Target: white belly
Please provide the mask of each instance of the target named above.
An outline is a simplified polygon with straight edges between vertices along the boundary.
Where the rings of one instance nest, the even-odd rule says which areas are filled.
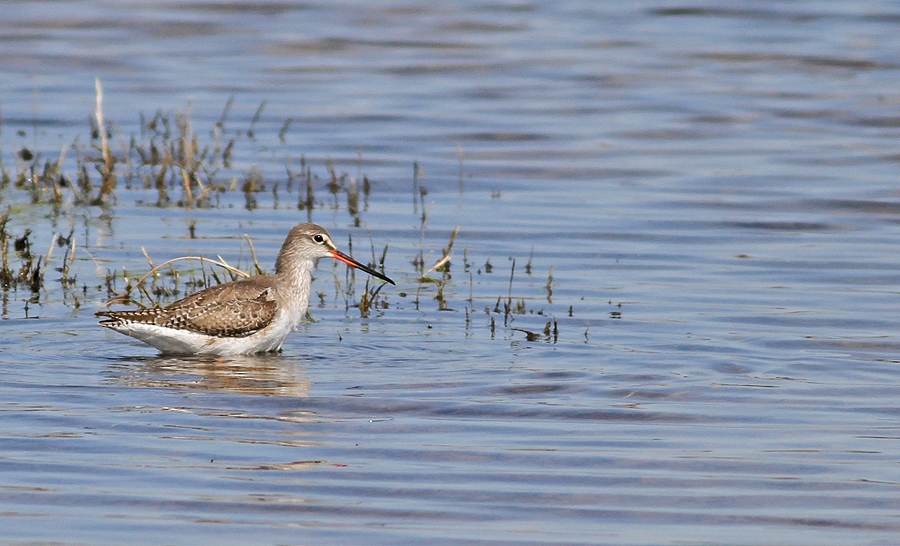
[[[154,347],[163,353],[175,354],[226,355],[237,355],[279,351],[294,326],[285,321],[279,321],[251,335],[243,337],[216,337],[184,330],[174,329],[156,325],[137,323],[133,323],[113,328],[118,332],[133,337]]]

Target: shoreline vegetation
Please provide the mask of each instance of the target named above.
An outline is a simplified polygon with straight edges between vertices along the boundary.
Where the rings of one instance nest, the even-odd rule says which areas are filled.
[[[48,269],[58,272],[65,305],[76,310],[90,294],[103,293],[108,300],[101,310],[112,304],[147,306],[163,305],[204,287],[263,272],[249,236],[244,236],[253,260],[248,272],[229,264],[220,257],[216,260],[200,256],[182,256],[157,265],[145,249],[141,249],[150,268],[148,273],[135,275],[125,269],[107,270],[101,284],[90,287],[77,279],[73,267],[77,260],[94,259],[78,251],[73,229],[67,234],[54,233],[46,253],[39,252],[30,227],[15,235],[10,227],[14,213],[37,206],[46,207],[51,217],[65,216],[82,207],[98,207],[111,210],[117,205],[116,189],[145,190],[155,197],[138,204],[163,208],[172,206],[190,209],[219,208],[223,194],[242,191],[246,209],[258,208],[258,194],[271,190],[277,207],[280,186],[284,186],[288,195],[296,193],[296,206],[311,222],[313,210],[323,207],[346,208],[356,227],[361,227],[361,212],[367,209],[372,187],[368,177],[360,173],[361,180],[337,171],[332,161],[326,161],[326,179],[314,174],[304,156],[299,158],[300,171],[294,173],[291,156],[284,159],[284,178],[266,188],[262,169],[254,165],[240,172],[234,165],[237,145],[256,141],[258,124],[266,106],[266,100],[259,105],[246,128],[230,129],[229,120],[234,98],[228,100],[220,117],[206,133],[195,130],[190,111],[157,112],[151,117],[140,115],[139,133],[126,136],[103,113],[103,88],[97,79],[95,110],[89,118],[90,137],[84,142],[79,136],[52,157],[22,144],[15,152],[15,167],[11,169],[0,159],[0,206],[6,205],[0,216],[0,295],[3,299],[2,318],[7,318],[10,291],[26,290],[25,313],[27,318],[29,304],[40,304]],[[432,297],[439,311],[464,310],[467,331],[481,299],[493,339],[500,319],[509,332],[523,332],[529,341],[556,340],[559,332],[556,318],[548,315],[546,326],[539,333],[511,326],[515,315],[533,314],[544,315],[543,309],[528,308],[527,300],[553,302],[553,272],[551,267],[542,296],[513,297],[516,260],[511,257],[508,294],[480,299],[474,296],[474,275],[490,275],[494,267],[489,258],[481,268],[469,262],[467,250],[463,250],[461,277],[468,277],[468,297],[452,305],[448,299],[453,249],[460,227],[455,228],[438,258],[425,251],[426,230],[431,204],[426,204],[427,190],[420,179],[422,169],[414,161],[412,183],[414,213],[421,216],[419,252],[410,261],[414,271],[406,276],[415,282],[412,303],[418,311],[423,297]],[[357,295],[351,272],[343,282],[335,275],[335,289],[347,308],[358,308],[362,319],[392,306],[381,285],[367,279],[363,291]],[[370,238],[372,267],[383,269],[389,247],[378,252]],[[292,123],[288,118],[277,134],[282,145]],[[181,273],[173,263],[191,261],[199,265]],[[27,203],[9,204],[10,191],[26,197]],[[465,292],[464,282],[457,282],[452,292]],[[316,189],[324,189],[329,196],[317,200]],[[533,252],[524,270],[531,277]],[[195,224],[188,225],[189,237],[195,237]],[[314,294],[324,305],[325,293]]]
[[[235,149],[241,142],[256,141],[257,127],[267,103],[260,103],[246,128],[230,129],[229,120],[234,101],[233,96],[227,101],[220,117],[205,135],[195,130],[190,110],[170,112],[158,110],[150,118],[141,113],[138,134],[124,135],[115,122],[104,117],[102,84],[96,80],[96,105],[93,115],[88,117],[90,136],[86,143],[78,136],[70,145],[64,145],[56,156],[45,158],[41,152],[23,145],[15,152],[15,167],[12,171],[0,157],[0,190],[11,187],[28,192],[32,204],[47,204],[59,208],[67,206],[111,206],[116,204],[116,189],[122,184],[129,189],[155,190],[156,195],[152,205],[159,207],[209,208],[218,205],[217,199],[222,193],[239,190],[244,193],[248,210],[258,207],[255,195],[266,190],[262,169],[255,165],[241,173],[235,172],[234,159]],[[312,210],[316,205],[315,188],[319,179],[301,155],[299,172],[295,172],[292,157],[286,157],[284,167],[287,191],[291,193],[296,185],[299,190],[297,205],[298,210]],[[372,188],[365,175],[359,183],[346,173],[337,174],[333,162],[327,161],[328,176],[327,189],[333,195],[347,192],[347,207],[359,226],[360,191],[366,200]],[[287,119],[278,134],[279,141],[284,145],[292,120]],[[70,155],[74,156],[74,169],[71,164]],[[277,197],[277,185],[272,190]]]

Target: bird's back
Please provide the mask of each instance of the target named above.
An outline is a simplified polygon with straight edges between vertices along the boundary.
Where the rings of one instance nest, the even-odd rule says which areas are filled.
[[[139,325],[151,325],[219,337],[240,337],[250,335],[266,327],[275,317],[277,306],[272,297],[273,286],[272,277],[259,276],[219,285],[192,294],[165,307],[130,311],[107,311],[98,314],[109,318],[99,323],[103,326],[125,333]]]

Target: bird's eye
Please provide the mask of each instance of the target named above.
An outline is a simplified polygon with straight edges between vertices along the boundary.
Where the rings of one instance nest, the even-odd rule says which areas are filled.
[[[312,238],[315,243],[320,244],[324,244],[325,240],[324,236],[320,234],[315,234]]]

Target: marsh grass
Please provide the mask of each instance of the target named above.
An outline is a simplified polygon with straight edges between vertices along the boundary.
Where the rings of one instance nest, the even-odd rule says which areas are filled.
[[[317,202],[315,189],[322,182],[302,155],[299,160],[300,172],[295,172],[293,159],[288,152],[276,160],[271,143],[260,142],[259,128],[267,102],[260,103],[246,126],[232,124],[233,97],[228,100],[219,118],[210,130],[198,130],[192,119],[192,108],[173,112],[158,110],[151,117],[140,113],[137,133],[129,135],[123,133],[117,124],[105,116],[103,87],[99,79],[95,83],[96,98],[94,112],[88,117],[89,135],[87,139],[78,136],[49,159],[38,149],[36,132],[34,145],[19,145],[14,154],[14,166],[7,165],[0,156],[0,190],[10,187],[27,192],[30,204],[52,204],[56,215],[67,213],[73,207],[111,207],[116,206],[121,188],[134,192],[151,192],[152,197],[142,195],[136,199],[138,204],[160,207],[211,208],[221,206],[224,193],[241,191],[246,209],[254,209],[260,206],[259,194],[271,191],[275,208],[281,199],[280,189],[291,193],[297,188],[296,209],[306,211],[309,221],[315,208],[346,209],[357,228],[362,222],[361,215],[367,208],[372,183],[361,171],[362,157],[360,153],[358,177],[339,171],[332,160],[325,161],[327,176],[323,183],[333,201]],[[286,179],[275,182],[267,181],[275,166],[255,164],[240,168],[235,167],[235,156],[249,146],[256,153],[271,154],[276,163],[283,160]],[[278,132],[278,142],[286,144],[293,120],[287,119]],[[26,137],[26,131],[18,131],[20,137]]]
[[[198,289],[233,280],[250,277],[250,274],[230,265],[223,259],[215,260],[199,256],[184,256],[171,259],[154,266],[153,261],[143,247],[143,254],[152,268],[133,284],[126,271],[123,270],[123,277],[126,281],[126,288],[124,292],[115,296],[97,310],[101,311],[114,304],[137,304],[143,307],[148,307],[130,296],[136,289],[141,297],[149,300],[152,304],[159,305],[161,301],[179,293],[177,288],[180,275],[172,265],[178,261],[195,260],[201,263],[201,279],[192,279],[185,284]],[[157,285],[157,281],[161,278],[160,269],[170,267],[170,277],[174,282],[172,289]],[[224,270],[232,276],[229,280],[219,277],[215,270],[206,271],[205,267],[206,263],[214,265]],[[115,276],[107,276],[107,286],[114,282]],[[149,289],[144,282],[152,277],[154,281]]]
[[[361,318],[368,318],[372,310],[377,309],[387,309],[389,306],[388,298],[384,297],[379,298],[380,293],[387,283],[374,281],[371,277],[367,276],[364,290],[360,298],[358,305],[360,312]],[[388,250],[386,245],[378,258],[376,254],[374,243],[371,232],[367,229],[372,257],[372,262],[368,265],[385,274],[385,263]]]
[[[271,192],[274,207],[285,201],[312,220],[316,210],[347,212],[354,227],[361,227],[368,209],[372,183],[363,172],[361,151],[355,177],[339,170],[333,160],[325,160],[321,179],[303,154],[296,161],[261,142],[265,136],[260,129],[267,103],[261,102],[247,123],[232,123],[233,98],[229,99],[211,128],[199,131],[192,119],[192,108],[174,112],[156,111],[151,117],[141,114],[137,132],[127,136],[104,113],[102,84],[97,80],[95,109],[89,119],[89,138],[77,138],[46,156],[34,146],[18,146],[12,164],[0,163],[0,200],[7,200],[11,190],[23,192],[30,206],[47,206],[48,217],[85,215],[89,207],[100,207],[102,214],[112,218],[121,193],[146,197],[136,199],[138,206],[197,208],[223,208],[223,196],[232,192],[242,198],[246,209],[258,209],[264,192]],[[466,247],[453,270],[460,227],[455,227],[440,252],[429,250],[428,220],[435,202],[428,202],[424,168],[415,160],[412,175],[412,209],[419,222],[419,245],[409,262],[415,287],[414,309],[433,306],[436,311],[460,311],[467,335],[478,327],[475,310],[483,304],[491,339],[523,332],[529,341],[556,341],[560,333],[556,317],[546,316],[541,304],[554,305],[554,270],[550,266],[546,284],[524,290],[517,283],[517,274],[535,275],[535,249],[523,260],[511,256],[508,282],[490,277],[500,267],[489,257],[471,257]],[[220,257],[182,256],[158,264],[144,251],[149,270],[135,275],[125,269],[106,268],[95,261],[99,283],[95,289],[110,299],[101,309],[113,304],[146,306],[163,305],[187,293],[253,274],[263,274],[252,240],[246,234],[241,242],[249,249],[248,262],[233,267]],[[33,303],[37,294],[47,289],[46,275],[52,262],[68,305],[77,308],[88,294],[88,283],[79,283],[77,263],[94,259],[73,238],[74,228],[53,234],[45,253],[36,251],[34,233],[26,227],[10,229],[13,224],[27,226],[29,221],[11,222],[20,209],[9,208],[0,218],[0,290],[28,289]],[[344,300],[345,309],[357,308],[362,319],[403,304],[391,290],[384,291],[385,284],[368,277],[358,292],[354,270],[349,267],[343,280],[334,274],[336,298]],[[389,246],[377,249],[369,231],[369,266],[384,272]],[[268,154],[266,163],[235,162],[248,145]],[[290,118],[278,126],[277,141],[285,145],[294,123]],[[542,316],[543,329],[529,318],[527,329],[515,320],[526,315]],[[464,191],[462,150],[458,147],[460,192]],[[494,286],[490,295],[477,293],[476,285]],[[197,238],[195,220],[187,227],[190,238]],[[326,295],[321,291],[314,296],[324,307]],[[348,253],[353,254],[353,237],[348,239]],[[620,310],[610,312],[610,318],[621,318]],[[188,262],[199,264],[189,268],[181,267]]]
[[[217,206],[222,193],[239,189],[244,193],[247,208],[257,206],[254,195],[265,190],[262,170],[258,166],[245,171],[242,180],[232,171],[237,145],[248,144],[258,148],[256,133],[266,102],[260,104],[245,130],[227,125],[234,98],[229,99],[219,119],[209,131],[197,131],[192,120],[192,108],[174,112],[157,111],[150,117],[140,114],[137,134],[125,135],[114,122],[105,117],[103,88],[99,79],[95,81],[96,99],[93,115],[88,117],[89,137],[86,142],[79,137],[63,147],[58,156],[47,160],[30,146],[21,146],[15,154],[15,172],[0,161],[0,190],[12,184],[15,188],[28,191],[32,204],[45,204],[111,207],[117,203],[117,192],[122,182],[127,190],[152,190],[156,198],[141,201],[160,207],[207,208]],[[74,156],[74,174],[67,173],[67,160]],[[290,124],[286,123],[278,137],[284,142]],[[286,156],[285,160],[289,167],[292,158]],[[305,205],[314,206],[310,198]]]

